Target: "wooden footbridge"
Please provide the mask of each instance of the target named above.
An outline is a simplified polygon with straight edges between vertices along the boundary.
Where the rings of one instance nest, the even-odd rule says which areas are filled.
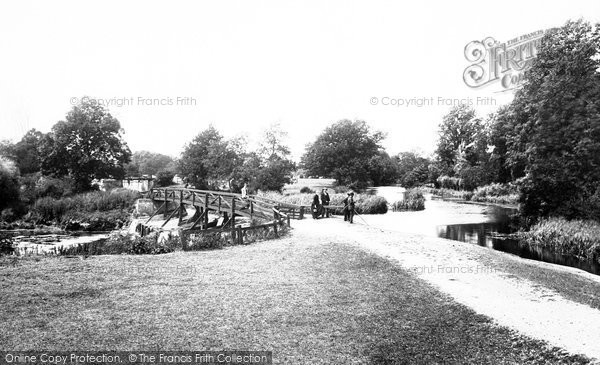
[[[245,217],[251,219],[257,218],[263,221],[275,221],[289,224],[290,219],[303,219],[305,207],[291,204],[287,204],[256,196],[248,196],[244,198],[239,194],[226,192],[180,188],[153,188],[143,195],[160,205],[147,220],[144,225],[148,224],[155,216],[162,213],[165,220],[161,228],[175,217],[179,220],[178,225],[185,230],[202,230],[211,228],[212,222],[209,222],[209,211],[223,216],[223,224],[218,228],[236,228],[236,217]],[[187,214],[186,206],[195,208],[195,212],[191,217],[184,219]]]

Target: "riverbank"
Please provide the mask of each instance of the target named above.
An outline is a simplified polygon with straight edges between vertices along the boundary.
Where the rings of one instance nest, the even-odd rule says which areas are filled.
[[[76,259],[60,257],[0,259],[1,291],[12,294],[0,297],[2,327],[0,334],[1,350],[18,350],[38,347],[50,350],[68,349],[115,350],[164,348],[192,350],[203,349],[257,349],[273,351],[274,359],[280,363],[535,363],[588,363],[587,359],[544,344],[541,339],[525,336],[478,313],[414,270],[383,257],[377,247],[400,245],[408,252],[422,252],[431,245],[428,238],[378,230],[333,219],[294,221],[292,235],[278,240],[203,252],[181,252],[152,256],[98,256]],[[449,257],[465,257],[461,252]],[[591,321],[589,332],[595,330]],[[489,250],[483,256],[493,255]]]
[[[358,229],[346,230],[319,230],[314,234],[325,235],[325,239],[342,240],[392,260],[461,303],[507,327],[575,353],[582,353],[600,359],[600,346],[595,328],[600,328],[600,277],[580,270],[524,259],[475,245],[412,234],[405,234],[382,230],[375,227],[363,226]]]

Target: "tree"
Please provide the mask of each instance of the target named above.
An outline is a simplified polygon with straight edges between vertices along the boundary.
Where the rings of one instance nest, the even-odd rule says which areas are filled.
[[[369,161],[380,153],[381,149],[380,143],[385,136],[380,132],[372,132],[366,122],[359,121],[342,120],[328,127],[319,135],[315,141],[307,146],[305,154],[302,156],[301,163],[309,175],[335,178],[338,183],[359,188],[365,187],[372,182],[369,167]]]
[[[27,174],[39,172],[41,168],[41,163],[42,159],[41,154],[41,146],[44,138],[44,134],[34,129],[32,129],[26,133],[19,142],[14,145],[14,153],[17,164],[21,174]]]
[[[250,191],[262,190],[265,191],[281,191],[286,183],[290,183],[292,173],[295,169],[295,165],[289,157],[290,153],[289,149],[285,143],[287,133],[281,129],[280,125],[276,123],[268,127],[264,132],[257,151],[253,152],[246,152],[245,148],[246,142],[244,138],[238,138],[229,143],[236,150],[239,160],[235,165],[232,184],[235,191],[239,191],[244,182],[249,184]]]
[[[379,153],[371,158],[368,163],[369,169],[369,175],[374,186],[382,186],[394,184],[396,183],[398,176],[398,167],[395,160],[391,158],[387,152],[383,151],[379,151]]]
[[[259,146],[258,153],[265,161],[273,156],[276,156],[282,159],[286,159],[290,156],[290,151],[285,142],[288,136],[288,133],[282,129],[280,123],[273,123],[264,131],[262,140]]]
[[[18,170],[14,162],[4,157],[0,157],[0,211],[11,206],[11,205],[19,200],[19,179],[18,181],[19,174]]]
[[[439,128],[439,137],[437,145],[436,154],[444,174],[452,176],[455,174],[455,167],[458,161],[460,155],[468,161],[471,166],[477,164],[477,157],[474,153],[474,146],[478,135],[482,129],[481,120],[476,117],[475,110],[465,104],[459,104],[451,109],[448,114],[444,116]]]
[[[589,218],[600,220],[600,135],[600,24],[592,25],[581,20],[576,22],[570,21],[562,27],[551,30],[543,37],[538,55],[531,68],[525,75],[523,87],[516,94],[511,108],[513,113],[509,141],[509,159],[513,166],[526,161],[525,175],[520,184],[523,215],[532,218],[555,215],[571,218]]]
[[[174,173],[170,171],[166,170],[162,170],[164,171],[159,171],[157,174],[156,181],[158,186],[161,187],[165,187],[173,184]]]
[[[92,179],[111,178],[121,179],[126,174],[123,165],[130,161],[131,153],[122,136],[122,131],[119,121],[110,114],[103,106],[83,98],[81,103],[75,106],[67,115],[65,121],[60,121],[53,126],[51,132],[45,136],[42,142],[43,157],[41,165],[43,173],[58,176],[69,176],[74,179],[76,191],[90,190]]]
[[[131,162],[126,167],[128,176],[150,175],[157,175],[159,171],[168,170],[174,173],[177,171],[175,160],[171,157],[163,154],[146,151],[137,151],[132,154]]]
[[[291,179],[291,172],[295,169],[295,165],[291,160],[280,157],[276,155],[273,155],[266,161],[262,165],[256,173],[256,179],[254,185],[255,189],[259,189],[265,191],[281,191],[286,184],[290,183]]]
[[[234,171],[238,158],[235,151],[217,130],[211,125],[199,134],[188,144],[185,147],[180,160],[180,168],[187,181],[196,187],[201,189],[216,188],[215,180],[230,180]]]
[[[14,145],[11,141],[7,140],[0,140],[0,157],[2,157],[15,161],[16,159],[15,153],[14,150],[15,146]]]
[[[288,135],[281,127],[280,123],[274,123],[265,130],[258,151],[258,155],[260,159],[260,166],[254,184],[256,188],[265,191],[273,190],[276,191],[281,191],[285,184],[290,183],[292,173],[295,169],[295,165],[290,158],[290,151],[288,147],[285,143]]]
[[[398,179],[401,185],[408,188],[424,184],[429,181],[430,164],[430,160],[415,152],[401,152],[395,157],[397,168]],[[438,177],[436,175],[433,181]]]

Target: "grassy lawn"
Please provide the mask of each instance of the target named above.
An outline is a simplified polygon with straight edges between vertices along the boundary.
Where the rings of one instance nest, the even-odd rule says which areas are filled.
[[[284,239],[212,251],[176,253],[156,256],[99,256],[86,258],[1,259],[0,264],[0,323],[0,350],[194,350],[225,349],[272,350],[275,363],[322,364],[483,363],[586,363],[586,359],[567,355],[495,325],[488,319],[453,301],[411,274],[382,259],[346,245],[299,242],[292,236]]]

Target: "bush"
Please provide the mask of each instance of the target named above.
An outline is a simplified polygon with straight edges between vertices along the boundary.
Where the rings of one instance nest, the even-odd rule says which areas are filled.
[[[356,209],[357,213],[362,214],[383,214],[387,213],[388,209],[388,203],[386,199],[380,196],[366,195],[360,195],[356,202]]]
[[[13,253],[14,251],[13,242],[11,237],[7,235],[0,235],[0,255],[9,255]]]
[[[300,189],[300,193],[305,194],[311,194],[315,192],[315,191],[306,186],[305,186]]]
[[[509,183],[507,184],[494,183],[479,187],[474,191],[471,201],[501,204],[517,204],[519,199],[518,190],[514,184]]]
[[[392,207],[393,211],[419,211],[425,209],[425,197],[420,189],[408,189],[405,194],[405,199],[399,201],[393,202]]]
[[[443,189],[431,189],[431,193],[436,196],[447,199],[457,199],[464,200],[468,201],[472,199],[474,193],[469,191],[460,191],[449,189],[441,188]]]
[[[207,232],[199,234],[188,234],[184,240],[185,242],[183,246],[183,251],[191,251],[211,249],[219,249],[223,247],[227,242],[227,237],[232,235],[228,232],[222,232],[216,231],[214,232]]]
[[[600,263],[600,223],[588,220],[575,220],[569,221],[563,218],[550,218],[542,220],[531,227],[529,231],[525,232],[521,232],[520,236],[523,241],[533,246],[537,246],[547,248],[557,253],[572,255],[583,259],[594,260]]]
[[[60,248],[57,253],[60,255],[83,255],[126,254],[160,254],[173,252],[177,246],[178,240],[170,237],[166,240],[159,240],[159,234],[156,232],[143,237],[131,234],[125,235],[116,234],[103,241],[92,243],[84,244],[72,247],[64,248]]]
[[[458,190],[462,187],[462,183],[461,179],[454,177],[450,177],[446,175],[445,175],[438,177],[436,181],[442,189],[449,189]]]
[[[48,222],[54,221],[59,223],[67,219],[80,218],[86,216],[79,213],[107,212],[113,210],[131,210],[135,201],[139,196],[138,192],[126,189],[116,189],[106,192],[99,191],[80,194],[70,197],[59,199],[48,197],[44,197],[36,200],[30,210],[32,217],[37,220]],[[68,212],[71,216],[67,217]]]
[[[173,172],[165,170],[164,170],[157,173],[156,182],[158,187],[164,187],[169,186],[173,184],[173,179],[175,175]]]

